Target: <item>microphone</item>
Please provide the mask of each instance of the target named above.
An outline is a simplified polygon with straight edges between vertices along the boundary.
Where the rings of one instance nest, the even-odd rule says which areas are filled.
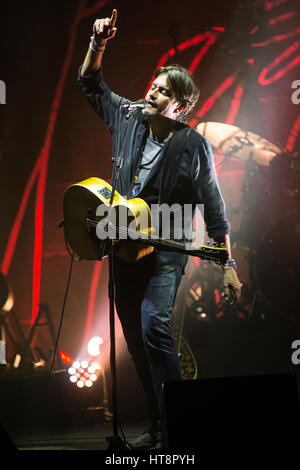
[[[136,102],[130,102],[125,104],[120,107],[125,108],[129,110],[136,109],[143,109],[149,106],[149,102],[146,100],[141,99]]]

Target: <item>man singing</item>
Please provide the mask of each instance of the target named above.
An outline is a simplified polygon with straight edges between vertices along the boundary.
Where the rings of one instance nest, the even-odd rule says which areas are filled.
[[[80,68],[78,82],[93,107],[111,132],[114,158],[118,158],[121,149],[124,158],[116,188],[121,195],[129,199],[138,196],[150,204],[179,204],[204,205],[204,218],[208,234],[216,243],[225,243],[230,258],[223,267],[225,298],[231,306],[239,299],[241,291],[241,284],[237,276],[235,263],[231,256],[229,236],[229,225],[226,219],[224,204],[217,180],[210,144],[205,138],[185,124],[188,114],[198,100],[199,91],[193,78],[186,69],[178,65],[163,67],[155,71],[154,80],[146,96],[147,106],[142,109],[134,109],[129,118],[128,109],[123,105],[129,102],[111,91],[103,79],[102,58],[108,41],[116,36],[116,29],[117,10],[113,10],[111,18],[97,19],[94,23],[88,51],[83,64]],[[161,426],[162,383],[181,378],[179,359],[172,339],[170,321],[176,295],[187,261],[187,254],[160,249],[155,250],[132,265],[127,263],[114,256],[115,302],[126,342],[145,392],[149,409],[150,427],[140,436],[131,443],[134,449],[149,449],[159,443]]]

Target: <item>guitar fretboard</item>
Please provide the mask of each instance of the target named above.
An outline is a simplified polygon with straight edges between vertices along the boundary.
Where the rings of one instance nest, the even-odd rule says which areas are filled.
[[[223,246],[213,246],[203,245],[199,248],[193,247],[190,248],[180,241],[170,239],[166,239],[159,237],[154,234],[148,234],[136,231],[131,229],[113,226],[111,226],[111,230],[108,229],[107,221],[103,222],[98,222],[94,220],[86,218],[88,229],[90,232],[90,228],[96,229],[97,225],[100,224],[101,229],[107,232],[108,236],[112,235],[111,238],[115,239],[139,242],[147,245],[156,246],[168,251],[174,251],[184,253],[192,256],[196,256],[210,261],[221,262],[225,262],[228,258],[227,249]]]

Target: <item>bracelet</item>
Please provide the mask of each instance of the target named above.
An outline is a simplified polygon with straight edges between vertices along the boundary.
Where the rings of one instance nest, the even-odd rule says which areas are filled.
[[[89,47],[92,51],[97,52],[103,52],[105,50],[106,44],[107,43],[104,43],[101,45],[98,44],[95,40],[93,36],[91,36],[90,39],[91,43],[90,41]]]
[[[89,49],[90,49],[94,52],[104,52],[105,48],[105,45],[104,47],[100,49],[98,48],[99,49],[94,49],[93,45],[92,44],[91,42],[89,45]]]
[[[230,266],[234,268],[235,270],[237,269],[237,265],[234,259],[229,259],[224,263],[222,263],[222,268],[226,266]]]

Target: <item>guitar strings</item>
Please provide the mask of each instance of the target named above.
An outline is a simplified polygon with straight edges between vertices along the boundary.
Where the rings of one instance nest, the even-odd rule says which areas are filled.
[[[215,261],[215,256],[223,252],[227,252],[227,248],[220,246],[203,246],[199,248],[194,248],[191,250],[185,249],[185,245],[181,242],[175,241],[176,240],[165,239],[151,235],[146,234],[138,231],[126,228],[119,227],[115,227],[116,231],[121,235],[123,234],[132,235],[139,235],[139,237],[134,239],[134,241],[141,239],[145,242],[149,239],[149,244],[158,245],[164,245],[162,246],[177,248],[187,252],[188,253],[193,250],[205,253],[207,258],[208,253],[211,257],[212,255],[212,260]],[[86,219],[88,226],[96,227],[99,223],[103,229],[108,222],[95,221],[88,218]]]
[[[123,234],[124,233],[131,234],[140,235],[140,238],[145,239],[143,238],[148,239],[149,235],[139,231],[130,229],[129,228],[115,227],[116,231]],[[182,243],[176,241],[171,239],[165,239],[151,234],[150,236],[152,241],[152,238],[155,242],[156,240],[163,243],[169,244],[169,242],[177,244],[181,246],[182,246]],[[88,225],[90,225],[96,228],[98,224],[102,224],[102,228],[104,228],[104,226],[108,224],[107,223],[103,223],[100,221],[98,222],[87,218]],[[207,248],[211,249],[212,250],[225,250],[227,249],[221,246],[208,246]]]

